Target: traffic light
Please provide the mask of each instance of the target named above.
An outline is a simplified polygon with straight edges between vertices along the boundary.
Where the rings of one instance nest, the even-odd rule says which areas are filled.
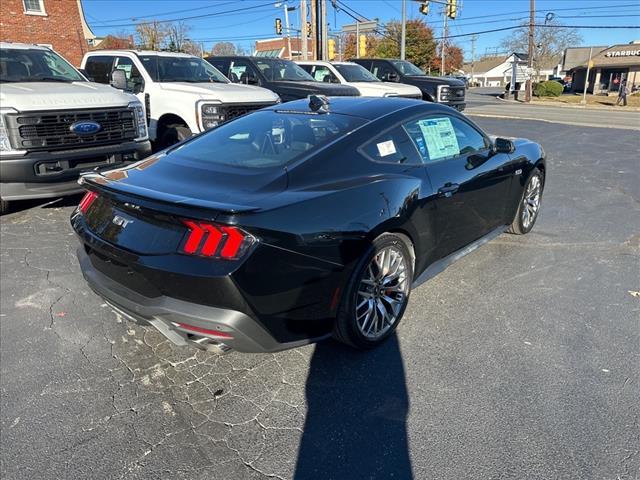
[[[428,15],[429,11],[429,2],[427,1],[425,1],[421,3],[419,7],[419,12],[424,15]]]
[[[365,57],[367,49],[366,45],[367,39],[366,35],[362,34],[361,34],[359,38],[359,56],[361,57]]]
[[[455,19],[457,15],[457,0],[448,0],[447,7],[447,17],[452,18],[450,19]]]
[[[278,35],[282,35],[282,22],[280,18],[276,18],[275,21],[275,30]]]
[[[335,47],[336,43],[335,39],[329,39],[328,42],[328,52],[329,60],[334,60],[335,58]]]
[[[312,29],[311,22],[306,22],[306,34],[307,38],[311,38],[312,34]]]

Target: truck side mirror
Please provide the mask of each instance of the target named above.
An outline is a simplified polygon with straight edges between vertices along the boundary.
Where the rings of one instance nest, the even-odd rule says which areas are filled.
[[[393,72],[389,72],[391,73],[386,74],[384,80],[384,81],[391,82],[398,82],[399,78],[398,74]]]
[[[255,75],[251,74],[249,74],[246,79],[246,83],[250,85],[259,85],[259,80]]]
[[[110,85],[115,88],[123,91],[127,90],[127,80],[126,75],[124,71],[119,69],[116,69],[111,72]]]
[[[91,82],[95,81],[94,80],[93,77],[91,77],[85,69],[80,68],[80,69],[77,70]]]

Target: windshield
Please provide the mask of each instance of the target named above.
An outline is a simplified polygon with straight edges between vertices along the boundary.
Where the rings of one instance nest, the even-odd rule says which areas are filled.
[[[426,74],[420,69],[416,66],[410,62],[402,60],[397,61],[392,61],[393,65],[404,75],[415,76],[425,76]]]
[[[9,49],[2,48],[0,52],[0,81],[5,82],[83,82],[87,80],[62,57],[50,50],[30,49]]]
[[[275,59],[256,59],[255,63],[268,81],[278,81],[282,80],[295,81],[316,81],[308,73],[299,66],[291,61]]]
[[[229,83],[229,80],[218,70],[209,63],[198,57],[168,56],[152,55],[141,55],[139,58],[152,79],[157,82],[179,82],[202,83],[206,82],[225,83]]]
[[[175,149],[178,162],[191,161],[203,164],[250,168],[282,167],[348,133],[365,123],[364,119],[336,114],[313,115],[306,112],[292,113],[267,110],[246,115],[211,130]],[[167,158],[171,160],[171,153]]]
[[[380,80],[366,69],[360,65],[354,64],[335,64],[334,66],[345,79],[348,82],[379,82]]]

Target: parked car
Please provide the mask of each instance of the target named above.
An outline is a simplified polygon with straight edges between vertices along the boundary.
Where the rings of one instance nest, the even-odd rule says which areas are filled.
[[[254,86],[233,84],[219,71],[199,57],[182,53],[168,52],[124,50],[103,50],[86,53],[81,65],[88,75],[98,82],[111,85],[121,90],[133,93],[144,103],[150,138],[155,143],[156,149],[162,149],[245,113],[278,103],[279,97],[269,90]]]
[[[359,96],[358,90],[350,86],[329,84],[317,81],[295,63],[291,61],[277,58],[238,56],[214,56],[205,59],[230,78],[232,82],[256,85],[269,89],[277,93],[283,102],[306,98],[310,94],[320,94],[330,96]]]
[[[268,352],[294,347],[331,336],[357,348],[373,348],[391,335],[403,316],[413,286],[428,279],[454,260],[505,230],[521,235],[531,231],[538,215],[545,179],[545,154],[539,145],[524,139],[491,138],[466,117],[447,107],[404,98],[311,98],[253,112],[126,168],[82,176],[88,192],[70,219],[82,243],[78,253],[81,269],[90,286],[112,306],[133,320],[150,323],[175,343],[222,349],[232,348],[244,352]]]
[[[347,85],[351,86],[357,89],[362,96],[371,96],[380,97],[397,96],[411,98],[422,99],[422,92],[416,87],[404,84],[392,82],[383,82],[367,70],[360,65],[350,62],[303,61],[295,62],[299,65],[317,81]]]
[[[80,72],[54,51],[46,47],[27,44],[0,42],[0,212],[7,213],[10,202],[16,200],[53,197],[82,192],[77,182],[80,173],[97,168],[121,165],[143,158],[151,152],[142,105],[135,97],[89,81]]]
[[[349,60],[363,66],[381,80],[387,82],[398,82],[416,86],[421,90],[423,100],[447,105],[462,111],[466,107],[465,98],[466,88],[464,83],[450,77],[436,77],[428,76],[420,69],[412,63],[406,60],[392,59],[358,58]]]

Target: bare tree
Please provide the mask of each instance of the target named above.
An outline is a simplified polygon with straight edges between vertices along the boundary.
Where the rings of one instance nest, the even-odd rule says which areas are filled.
[[[563,26],[553,20],[547,23],[552,27],[536,27],[534,37],[534,52],[533,65],[535,70],[540,71],[543,66],[549,65],[552,59],[560,55],[567,47],[579,45],[582,41],[582,37],[576,29]],[[501,42],[501,48],[511,53],[513,52],[524,53],[528,51],[528,23],[515,31]]]
[[[185,39],[180,50],[181,52],[190,54],[196,56],[200,57],[204,53],[201,44],[198,43],[189,39]]]
[[[148,22],[138,23],[135,28],[138,39],[139,46],[144,49],[155,50],[159,50],[164,47],[169,33],[166,25],[155,20]]]
[[[191,29],[191,27],[182,21],[178,22],[172,22],[167,25],[167,36],[170,50],[175,51],[182,52],[184,48],[185,44],[187,44],[189,40],[188,38],[188,34]]]
[[[236,55],[236,48],[234,44],[230,42],[219,42],[214,44],[210,53],[215,56],[232,55]]]

